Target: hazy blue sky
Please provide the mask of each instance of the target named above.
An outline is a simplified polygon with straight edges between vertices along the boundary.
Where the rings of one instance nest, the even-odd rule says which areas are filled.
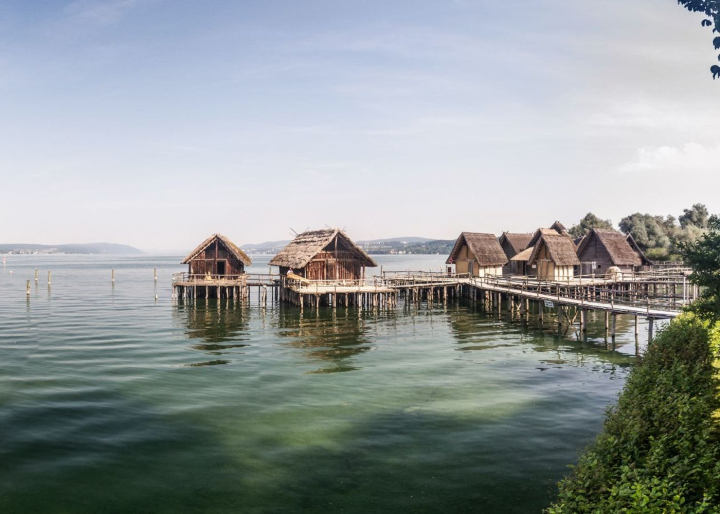
[[[0,242],[50,243],[104,241],[128,243],[146,249],[188,249],[214,231],[223,233],[240,244],[288,238],[291,229],[340,225],[355,239],[414,235],[453,239],[461,231],[529,231],[558,219],[570,226],[589,210],[614,222],[634,211],[676,215],[695,202],[705,202],[712,212],[720,212],[720,82],[712,80],[708,69],[715,61],[711,32],[673,0],[615,0],[570,2],[566,0],[340,1],[83,0],[79,1],[4,0],[0,5]]]

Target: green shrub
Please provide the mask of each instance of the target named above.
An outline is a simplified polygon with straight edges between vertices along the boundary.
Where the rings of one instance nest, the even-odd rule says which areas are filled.
[[[720,324],[711,329],[710,323],[690,314],[683,314],[660,333],[645,354],[642,361],[632,371],[616,406],[608,412],[603,432],[581,457],[577,467],[561,482],[558,500],[547,512],[554,513],[598,512],[686,512],[691,513],[720,512],[720,426],[714,414],[720,412],[717,365],[720,352]]]

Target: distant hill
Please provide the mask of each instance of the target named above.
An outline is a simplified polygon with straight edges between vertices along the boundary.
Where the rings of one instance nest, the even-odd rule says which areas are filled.
[[[127,245],[108,243],[88,243],[86,244],[70,244],[50,245],[28,244],[0,244],[0,254],[93,254],[116,255],[140,255],[145,253],[138,249]]]
[[[367,252],[374,254],[446,254],[450,252],[455,241],[453,240],[435,240],[430,238],[418,237],[398,237],[392,238],[358,241],[357,244]],[[269,254],[274,255],[283,249],[290,241],[272,241],[263,243],[242,245],[242,249],[247,252],[253,254]]]

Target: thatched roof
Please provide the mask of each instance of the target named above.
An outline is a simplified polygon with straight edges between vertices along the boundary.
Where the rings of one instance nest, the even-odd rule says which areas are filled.
[[[520,261],[525,262],[529,261],[534,249],[534,247],[530,247],[517,254],[510,259],[512,261]]]
[[[271,260],[269,264],[273,266],[292,268],[303,268],[319,253],[337,237],[345,243],[363,264],[368,267],[375,267],[378,265],[340,229],[320,229],[322,230],[307,231],[300,234]]]
[[[505,242],[507,242],[516,254],[521,252],[527,248],[529,243],[533,236],[533,233],[515,233],[505,232],[500,236],[499,242],[501,245]]]
[[[568,232],[565,226],[560,222],[556,220],[550,227],[551,228],[555,230],[559,233],[566,233]]]
[[[578,247],[577,254],[582,258],[583,253],[593,244],[601,244],[609,254],[612,264],[616,266],[640,266],[642,263],[642,258],[635,252],[624,234],[611,229],[601,229],[593,228],[583,239]]]
[[[631,234],[627,234],[626,238],[628,242],[633,249],[640,257],[643,265],[652,265],[653,263],[649,258],[648,259],[642,250],[641,250]]]
[[[573,241],[569,236],[556,233],[552,234],[547,233],[542,235],[533,250],[529,262],[534,262],[537,258],[541,248],[544,246],[548,249],[549,256],[555,265],[562,266],[579,265],[580,264]]]
[[[559,231],[554,228],[540,228],[536,230],[527,246],[528,247],[535,246],[539,240],[543,235],[558,235],[563,233]]]
[[[208,247],[217,240],[221,242],[236,258],[246,266],[250,266],[252,263],[251,259],[237,246],[234,243],[224,236],[220,234],[213,234],[204,241],[197,247],[182,261],[182,264],[187,264]]]
[[[450,264],[454,263],[463,246],[467,246],[474,257],[479,266],[501,266],[507,263],[508,260],[498,240],[494,234],[463,232],[458,238],[445,264]]]

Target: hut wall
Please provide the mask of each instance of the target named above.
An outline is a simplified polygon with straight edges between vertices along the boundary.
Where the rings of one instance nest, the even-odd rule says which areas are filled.
[[[581,274],[593,274],[591,263],[597,262],[597,267],[593,272],[598,276],[603,276],[609,267],[614,266],[611,256],[602,243],[594,235],[590,235],[591,239],[585,246],[582,252],[578,257],[582,264]],[[632,267],[626,267],[629,271]]]
[[[324,248],[322,252],[318,253],[312,260],[302,271],[296,270],[295,272],[310,280],[343,280],[347,281],[358,280],[362,278],[362,262],[352,250],[346,247],[343,242],[336,237],[333,241]]]
[[[506,238],[501,245],[501,246],[505,254],[509,261],[504,265],[502,270],[502,274],[509,275],[518,274],[519,270],[518,261],[511,261],[509,260],[517,254]]]
[[[461,274],[468,274],[468,246],[463,246],[459,252],[455,265],[456,265],[456,273]]]
[[[503,266],[486,266],[484,267],[478,267],[477,271],[475,275],[480,277],[493,276],[502,276],[504,268]]]
[[[235,257],[221,242],[216,240],[203,251],[201,252],[189,262],[189,273],[199,275],[211,274],[212,275],[218,275],[223,265],[225,267],[223,275],[239,275],[244,273],[244,264]]]

